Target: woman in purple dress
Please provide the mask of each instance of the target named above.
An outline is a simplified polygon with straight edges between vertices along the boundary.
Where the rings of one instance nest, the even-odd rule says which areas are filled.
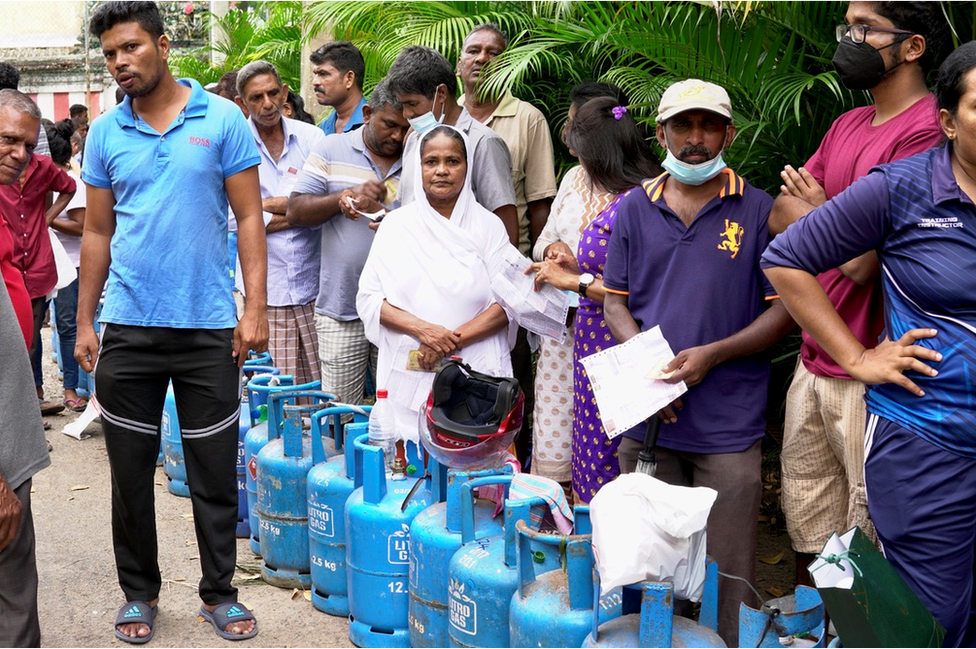
[[[600,488],[619,474],[616,450],[619,438],[609,441],[604,430],[590,383],[580,359],[617,344],[604,320],[602,277],[608,246],[620,199],[626,192],[639,185],[643,179],[656,176],[661,172],[631,115],[614,98],[602,97],[589,101],[580,108],[566,135],[567,143],[576,153],[596,190],[611,193],[616,197],[582,232],[575,258],[565,254],[533,265],[537,285],[547,283],[563,290],[578,292],[580,296],[576,315],[574,349],[574,412],[572,447],[572,479],[575,502],[588,503]]]

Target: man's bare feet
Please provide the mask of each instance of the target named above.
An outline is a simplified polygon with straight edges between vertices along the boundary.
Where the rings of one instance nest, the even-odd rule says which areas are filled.
[[[256,621],[252,619],[240,622],[230,622],[225,625],[224,630],[226,632],[235,635],[246,635],[252,632],[256,626]],[[203,602],[202,608],[211,613],[213,612],[218,605],[209,605]]]
[[[140,622],[135,623],[123,624],[117,624],[116,629],[117,633],[135,639],[144,638],[150,634],[151,630],[148,624]],[[159,598],[147,602],[151,608],[155,608],[158,604]]]

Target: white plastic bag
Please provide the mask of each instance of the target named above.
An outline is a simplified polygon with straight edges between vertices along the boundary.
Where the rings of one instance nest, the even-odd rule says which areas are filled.
[[[57,272],[57,281],[55,287],[47,297],[47,299],[53,299],[57,294],[58,290],[62,289],[68,286],[77,279],[78,275],[75,267],[53,229],[48,228],[48,231]]]
[[[717,491],[704,487],[693,488],[670,485],[645,474],[632,473],[622,475],[599,490],[589,505],[593,531],[593,549],[601,583],[601,596],[614,588],[647,580],[672,582],[676,598],[701,601],[705,576],[706,525],[709,512],[717,497]]]

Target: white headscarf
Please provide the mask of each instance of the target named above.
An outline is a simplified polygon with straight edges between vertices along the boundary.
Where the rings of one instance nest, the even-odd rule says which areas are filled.
[[[380,312],[383,300],[424,320],[452,330],[474,318],[495,303],[491,289],[492,261],[499,258],[504,247],[510,245],[506,230],[498,217],[478,203],[471,189],[472,149],[465,135],[452,127],[443,127],[453,129],[465,143],[467,154],[467,171],[462,189],[448,220],[431,206],[424,190],[420,163],[423,138],[412,163],[419,172],[415,175],[414,202],[389,213],[378,230],[360,279],[357,307],[367,338],[379,347],[377,388],[389,390],[398,422],[398,432],[402,437],[416,441],[418,412],[429,393],[433,372],[410,372],[399,366],[399,354],[406,346],[417,350],[420,341],[380,326]],[[509,332],[504,329],[492,336],[463,348],[459,354],[477,370],[498,376],[511,376]],[[395,395],[394,386],[400,387],[400,393]]]

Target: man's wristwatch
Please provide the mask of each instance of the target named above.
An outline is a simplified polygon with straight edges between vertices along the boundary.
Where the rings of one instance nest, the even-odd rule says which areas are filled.
[[[595,279],[594,275],[590,273],[584,273],[580,275],[579,280],[578,292],[581,297],[586,297],[586,292]]]

